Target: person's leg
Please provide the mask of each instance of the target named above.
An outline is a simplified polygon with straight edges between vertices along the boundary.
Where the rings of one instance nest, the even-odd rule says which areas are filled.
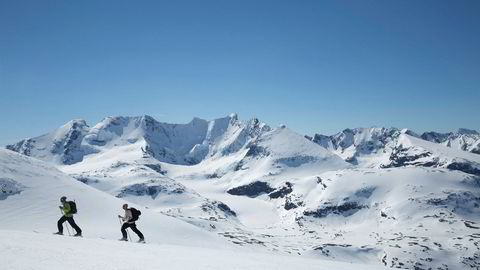
[[[143,234],[138,230],[135,223],[131,224],[130,226],[132,230],[133,231],[137,234],[139,238],[143,240],[144,238]]]
[[[127,234],[126,230],[129,226],[129,224],[128,223],[124,223],[121,228],[122,236],[123,236],[122,239],[127,239]]]
[[[58,220],[57,224],[58,232],[61,234],[63,234],[63,223],[67,220],[65,216],[63,216]]]
[[[81,234],[82,232],[82,231],[79,227],[75,222],[73,218],[74,217],[68,217],[67,219],[68,223],[73,227],[71,228],[74,228],[77,233],[77,234]]]

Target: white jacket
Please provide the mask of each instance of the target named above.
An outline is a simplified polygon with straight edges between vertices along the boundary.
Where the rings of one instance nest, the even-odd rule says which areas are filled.
[[[125,215],[123,218],[122,216],[122,220],[126,223],[134,223],[134,221],[130,222],[130,221],[133,217],[132,212],[130,209],[126,209],[125,211]]]

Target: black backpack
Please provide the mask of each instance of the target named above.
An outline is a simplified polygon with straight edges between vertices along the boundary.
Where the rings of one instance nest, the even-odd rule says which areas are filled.
[[[140,215],[141,215],[141,211],[134,208],[130,208],[132,215],[132,220],[131,218],[130,222],[136,221],[138,220]]]
[[[76,214],[77,212],[77,207],[75,201],[70,201],[66,202],[70,205],[70,213],[72,214]]]

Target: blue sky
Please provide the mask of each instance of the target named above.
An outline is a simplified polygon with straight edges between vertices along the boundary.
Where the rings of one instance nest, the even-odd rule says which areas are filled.
[[[207,119],[218,118],[236,111],[241,119],[256,117],[274,126],[284,124],[301,133],[308,134],[318,133],[331,134],[349,127],[392,126],[407,127],[419,132],[430,130],[447,131],[462,127],[480,129],[480,1],[356,1],[123,1],[0,1],[0,145],[47,132],[74,118],[84,118],[91,125],[110,115],[151,115],[160,121],[186,123],[196,116]]]

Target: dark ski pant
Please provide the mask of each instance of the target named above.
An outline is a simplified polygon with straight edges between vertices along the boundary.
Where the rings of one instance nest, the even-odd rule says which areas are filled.
[[[142,233],[138,230],[135,223],[124,223],[121,228],[121,231],[124,239],[127,239],[127,234],[126,230],[127,228],[131,228],[132,230],[133,231],[137,234],[140,239],[144,239],[144,237]]]
[[[63,233],[63,223],[66,221],[74,228],[77,233],[77,234],[81,234],[82,231],[75,222],[73,218],[74,217],[69,217],[63,216],[57,221],[58,232]]]

